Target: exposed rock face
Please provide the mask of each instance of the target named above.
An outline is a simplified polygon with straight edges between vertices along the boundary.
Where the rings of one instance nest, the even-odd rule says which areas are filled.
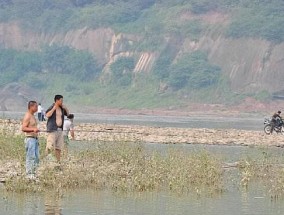
[[[219,33],[213,29],[197,41],[190,38],[182,38],[178,47],[179,51],[177,57],[183,53],[199,50],[204,50],[209,54],[209,58],[212,63],[221,67],[223,71],[229,78],[232,89],[236,92],[241,93],[248,93],[265,90],[271,93],[280,92],[284,91],[284,76],[282,70],[284,67],[284,43],[278,44],[274,44],[263,40],[242,38],[240,39],[231,39],[224,37],[221,29]],[[141,52],[135,50],[135,45],[144,39],[138,35],[116,34],[112,29],[108,28],[93,29],[87,28],[72,30],[66,33],[48,34],[49,33],[24,31],[17,23],[2,23],[0,26],[0,47],[7,48],[34,50],[38,49],[44,44],[59,44],[68,46],[83,50],[87,50],[94,54],[99,62],[106,67],[103,71],[107,72],[109,65],[119,57],[124,56],[132,56],[137,59],[137,63],[134,72],[149,72],[151,69],[159,53],[154,53],[149,51]],[[227,18],[222,16],[220,17],[215,14],[211,14],[216,22],[220,22],[225,26],[227,22]],[[181,17],[184,19],[192,19],[191,15],[186,14]],[[164,41],[172,42],[169,39]]]
[[[12,110],[13,111],[20,111],[27,108],[28,101],[33,100],[40,100],[40,99],[36,92],[29,87],[16,83],[9,83],[4,87],[0,88],[0,111]],[[20,107],[21,109],[18,108]]]

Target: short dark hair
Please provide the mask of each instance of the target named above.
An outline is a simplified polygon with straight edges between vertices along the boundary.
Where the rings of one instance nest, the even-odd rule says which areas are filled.
[[[69,119],[73,119],[74,118],[74,114],[70,114],[66,117]]]
[[[61,99],[62,98],[64,97],[61,95],[55,95],[54,99],[55,103],[56,101]]]
[[[36,104],[37,104],[37,102],[32,100],[33,101],[29,101],[28,104],[28,109],[29,109]]]
[[[281,111],[278,111],[279,114],[281,114]]]

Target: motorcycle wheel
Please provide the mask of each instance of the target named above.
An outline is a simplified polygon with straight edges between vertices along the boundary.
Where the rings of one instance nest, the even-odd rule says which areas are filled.
[[[264,130],[265,133],[267,134],[271,134],[271,125],[267,124],[269,125],[265,125]],[[284,131],[283,130],[283,132],[284,132]]]

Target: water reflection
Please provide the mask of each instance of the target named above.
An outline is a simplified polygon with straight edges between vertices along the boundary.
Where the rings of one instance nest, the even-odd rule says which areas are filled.
[[[235,171],[233,177],[226,180],[225,188],[225,192],[212,196],[203,195],[197,196],[194,192],[187,195],[179,195],[169,192],[163,192],[159,191],[155,192],[127,193],[118,193],[106,190],[86,190],[66,191],[63,193],[56,191],[52,191],[42,194],[32,193],[28,194],[24,193],[20,194],[12,193],[8,193],[0,189],[0,214],[10,215],[35,215],[39,214],[52,215],[71,215],[84,214],[119,215],[138,215],[147,214],[168,215],[172,214],[179,215],[185,214],[194,215],[198,214],[207,215],[218,215],[222,214],[235,215],[284,215],[284,207],[283,200],[272,201],[262,184],[252,183],[248,188],[239,186],[238,173],[236,169],[229,169],[226,171]],[[169,150],[173,147],[183,151],[189,150],[193,153],[205,149],[213,154],[223,156],[225,161],[232,162],[237,161],[247,156],[256,158],[263,155],[264,152],[266,156],[282,158],[284,150],[277,148],[261,147],[222,146],[200,145],[189,145],[183,144],[177,145],[145,144],[145,149],[152,152],[156,150],[160,152]],[[71,142],[70,149],[74,150],[91,149],[96,146],[83,142],[79,144]]]
[[[188,214],[193,215],[199,214],[206,215],[218,215],[222,214],[237,215],[283,215],[284,211],[284,206],[282,201],[271,201],[270,197],[263,195],[263,187],[257,186],[249,190],[239,188],[235,186],[230,186],[226,192],[220,195],[210,196],[198,196],[193,193],[186,195],[179,195],[167,192],[153,192],[131,193],[115,193],[105,190],[87,190],[67,191],[62,195],[58,195],[56,191],[45,194],[17,194],[9,193],[3,194],[0,190],[0,214],[11,215],[35,215],[39,214],[52,215],[82,215],[86,214],[115,215],[142,215],[146,214],[169,215],[173,214],[178,215]]]
[[[45,208],[45,215],[62,215],[62,196],[59,194],[55,192],[53,193],[49,193],[45,194],[44,198]]]

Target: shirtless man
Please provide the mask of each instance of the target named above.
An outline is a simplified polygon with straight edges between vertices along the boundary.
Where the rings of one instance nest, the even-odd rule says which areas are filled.
[[[61,95],[55,95],[54,99],[54,103],[47,109],[46,114],[47,119],[48,117],[47,124],[47,133],[48,131],[47,138],[46,153],[47,157],[53,147],[55,150],[55,155],[58,163],[59,161],[60,163],[61,155],[61,151],[63,150],[64,146],[63,131],[64,119],[64,115],[68,116],[69,115],[69,111],[63,104],[63,96]]]
[[[35,179],[35,172],[37,167],[39,163],[39,149],[38,134],[39,130],[37,127],[37,123],[36,119],[34,115],[37,111],[38,109],[38,105],[36,101],[29,101],[28,104],[28,110],[26,113],[22,122],[22,131],[25,132],[25,136],[26,136],[25,140],[26,160],[26,170],[27,178],[31,179]]]

